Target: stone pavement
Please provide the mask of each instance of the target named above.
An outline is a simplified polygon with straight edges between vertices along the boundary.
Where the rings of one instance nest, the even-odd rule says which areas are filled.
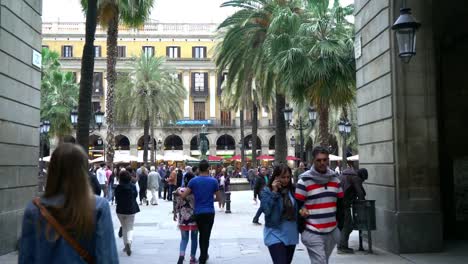
[[[253,194],[249,191],[242,191],[232,193],[232,215],[217,211],[210,246],[210,264],[220,263],[227,264],[231,263],[254,264],[272,263],[267,249],[264,245],[262,238],[263,227],[254,225],[250,222],[259,205],[254,205],[251,199]],[[141,206],[141,211],[135,218],[134,240],[132,248],[133,254],[129,257],[122,252],[123,244],[121,239],[116,238],[121,263],[177,263],[180,234],[172,217],[172,202],[160,201],[159,206]],[[429,254],[416,254],[399,256],[374,248],[374,254],[359,252],[353,255],[338,255],[335,250],[329,263],[344,263],[348,264],[359,263],[462,263],[468,263],[467,247],[459,248],[453,254],[449,253]],[[309,262],[304,246],[300,244],[296,249],[293,263],[304,264]],[[0,256],[0,263],[9,264],[16,263],[16,253]],[[119,222],[115,214],[115,206],[111,206],[114,226],[117,235]],[[351,238],[351,247],[358,248],[357,235],[355,231]],[[190,244],[187,250],[188,259]]]

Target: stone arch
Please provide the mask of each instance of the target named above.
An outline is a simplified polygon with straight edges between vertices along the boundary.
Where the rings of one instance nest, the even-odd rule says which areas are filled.
[[[63,137],[63,142],[66,143],[71,143],[75,144],[76,143],[76,139],[71,135],[67,135]]]
[[[235,150],[236,147],[236,143],[235,138],[228,134],[224,134],[220,136],[219,136],[217,140],[216,141],[216,149],[219,150]]]
[[[274,150],[275,148],[275,135],[274,135],[270,137],[268,147],[269,145],[269,150]]]
[[[137,144],[137,149],[139,150],[143,150],[144,148],[144,136],[142,136],[138,139]],[[156,140],[153,138],[152,142],[151,142],[151,138],[148,134],[147,138],[148,136],[148,143],[149,141],[148,147],[149,151],[151,148],[151,144],[156,144]]]
[[[164,149],[167,150],[183,150],[183,141],[181,137],[177,135],[173,134],[166,137],[166,139],[164,141]]]
[[[115,137],[115,149],[118,150],[130,150],[130,141],[128,137],[124,135],[120,134]]]
[[[248,142],[252,140],[252,135],[250,134],[245,137],[244,140],[243,145],[244,143],[244,148],[249,150],[252,149],[251,142]],[[262,142],[261,138],[257,135],[257,150],[261,150],[262,148]]]

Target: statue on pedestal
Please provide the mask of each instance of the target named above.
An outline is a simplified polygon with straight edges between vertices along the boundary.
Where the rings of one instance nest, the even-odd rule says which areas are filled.
[[[201,154],[200,159],[200,160],[207,159],[207,158],[206,154],[209,149],[209,144],[208,139],[206,135],[208,135],[207,129],[205,125],[203,125],[200,132],[199,137],[199,149]]]

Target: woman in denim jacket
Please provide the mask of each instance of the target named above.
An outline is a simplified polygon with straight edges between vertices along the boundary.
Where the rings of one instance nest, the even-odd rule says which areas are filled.
[[[97,264],[119,263],[109,203],[106,199],[94,195],[91,190],[91,186],[88,179],[87,164],[87,156],[80,146],[68,143],[63,143],[53,152],[49,168],[49,173],[44,195],[40,198],[40,202],[79,244],[85,250],[92,256]],[[81,264],[86,263],[69,243],[63,239],[45,219],[41,214],[39,210],[33,203],[29,202],[24,212],[21,237],[19,243],[18,264],[49,264],[62,263],[73,264],[77,263]]]
[[[291,169],[287,166],[282,164],[275,167],[268,185],[262,192],[260,196],[261,202],[261,207],[265,215],[264,240],[265,245],[268,247],[272,260],[274,264],[291,264],[293,257],[295,248],[299,241],[299,236],[297,223],[298,215],[298,206],[294,196],[294,187],[291,181]]]

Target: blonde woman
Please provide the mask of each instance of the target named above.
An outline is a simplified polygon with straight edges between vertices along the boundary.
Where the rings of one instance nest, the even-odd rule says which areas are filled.
[[[23,217],[22,232],[19,244],[19,263],[84,263],[82,258],[76,249],[63,235],[59,235],[60,231],[56,227],[43,213],[45,209],[58,223],[78,246],[96,263],[119,263],[109,205],[106,199],[96,196],[92,193],[87,172],[88,161],[87,156],[80,146],[68,143],[63,143],[53,152],[48,170],[48,177],[44,195],[27,205]]]

